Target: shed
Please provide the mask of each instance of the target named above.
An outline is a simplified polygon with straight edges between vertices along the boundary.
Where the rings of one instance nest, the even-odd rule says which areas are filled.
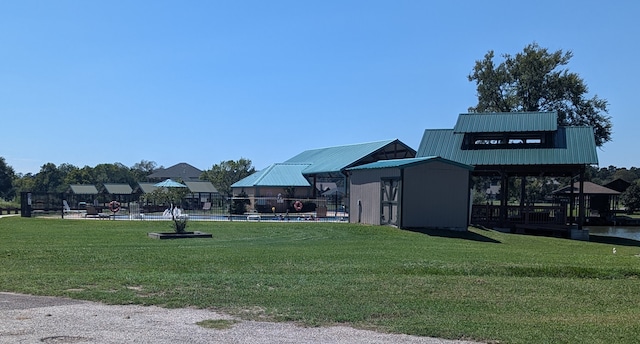
[[[436,228],[466,231],[469,223],[470,199],[470,173],[472,166],[437,157],[422,157],[405,159],[383,160],[347,169],[349,174],[350,202],[350,222],[378,225],[392,225],[402,228]]]

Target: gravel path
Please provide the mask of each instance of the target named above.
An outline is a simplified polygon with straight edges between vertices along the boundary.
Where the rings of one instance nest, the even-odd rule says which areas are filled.
[[[168,309],[152,306],[148,307],[131,305],[123,306],[111,306],[98,303],[60,298],[33,296],[0,292],[0,343],[152,343],[156,344],[183,343],[339,343],[345,343],[455,344],[470,344],[474,342],[446,340],[435,338],[379,333],[373,331],[359,330],[343,326],[308,328],[289,323],[276,323],[239,320],[227,315],[207,310],[195,309]],[[201,327],[196,323],[205,320],[228,320],[237,321],[230,328],[222,330]]]

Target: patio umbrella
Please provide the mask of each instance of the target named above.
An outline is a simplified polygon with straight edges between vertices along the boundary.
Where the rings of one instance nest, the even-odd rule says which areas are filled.
[[[186,188],[187,186],[183,184],[181,184],[170,178],[166,180],[159,183],[153,184],[153,186],[167,190],[171,188]],[[169,209],[165,210],[165,214],[168,211],[174,221],[176,220],[176,211],[180,212],[180,209],[173,205],[173,201],[171,201],[171,205]],[[181,231],[176,228],[176,232],[180,232]],[[178,213],[177,215],[178,217],[182,214]]]
[[[171,179],[167,179],[163,181],[155,184],[153,185],[156,187],[163,187],[167,188],[182,187],[186,187],[186,185],[184,185]]]

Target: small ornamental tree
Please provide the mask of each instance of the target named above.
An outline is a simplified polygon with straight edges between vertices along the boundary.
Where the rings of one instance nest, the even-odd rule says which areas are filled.
[[[188,217],[179,213],[179,205],[187,194],[189,193],[189,189],[185,187],[178,187],[162,188],[160,187],[145,195],[145,198],[158,204],[168,204],[169,206],[167,211],[171,217],[173,227],[176,233],[184,233],[186,228]]]
[[[245,213],[246,211],[246,207],[251,204],[250,199],[249,201],[248,196],[243,190],[233,201],[230,205],[232,214],[241,215]]]

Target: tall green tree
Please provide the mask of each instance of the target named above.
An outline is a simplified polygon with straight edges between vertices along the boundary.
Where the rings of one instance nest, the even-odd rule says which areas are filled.
[[[236,161],[231,160],[223,161],[219,164],[213,165],[211,169],[203,172],[201,179],[210,181],[222,195],[231,195],[231,185],[236,182],[256,172],[250,159],[241,158]]]
[[[16,190],[16,195],[18,195],[22,192],[35,191],[35,177],[32,173],[22,174],[19,173],[14,180],[14,186]]]
[[[78,168],[70,171],[65,177],[65,183],[69,185],[74,184],[94,184],[93,172],[93,168],[88,166],[84,166],[83,168]]]
[[[15,191],[14,187],[13,182],[16,176],[14,169],[10,166],[6,164],[4,157],[0,157],[0,199],[9,200],[13,199],[15,196]]]
[[[627,210],[630,212],[640,209],[640,184],[637,182],[635,182],[626,189],[622,194],[620,199],[622,204],[626,206]]]
[[[63,171],[58,168],[54,163],[47,163],[42,165],[40,170],[35,176],[33,185],[34,189],[28,191],[43,192],[60,193],[66,191],[65,188],[69,186],[64,183],[65,175]]]
[[[136,181],[143,181],[147,176],[151,174],[155,171],[157,167],[157,163],[153,161],[141,160],[140,162],[133,165],[130,169]]]
[[[600,146],[611,140],[612,124],[607,108],[608,102],[596,95],[587,99],[588,87],[581,77],[565,68],[573,55],[570,51],[564,52],[560,50],[552,52],[533,43],[525,47],[523,51],[513,56],[506,54],[502,56],[504,60],[496,66],[494,51],[489,51],[482,60],[476,61],[472,72],[468,77],[469,81],[476,83],[478,100],[477,105],[469,108],[469,112],[490,112],[557,111],[559,125],[588,125],[593,127],[596,145]]]
[[[114,163],[112,164],[105,163],[96,165],[93,169],[93,181],[97,187],[101,188],[105,183],[120,183],[135,184],[136,180],[131,171],[128,167],[120,163]]]

